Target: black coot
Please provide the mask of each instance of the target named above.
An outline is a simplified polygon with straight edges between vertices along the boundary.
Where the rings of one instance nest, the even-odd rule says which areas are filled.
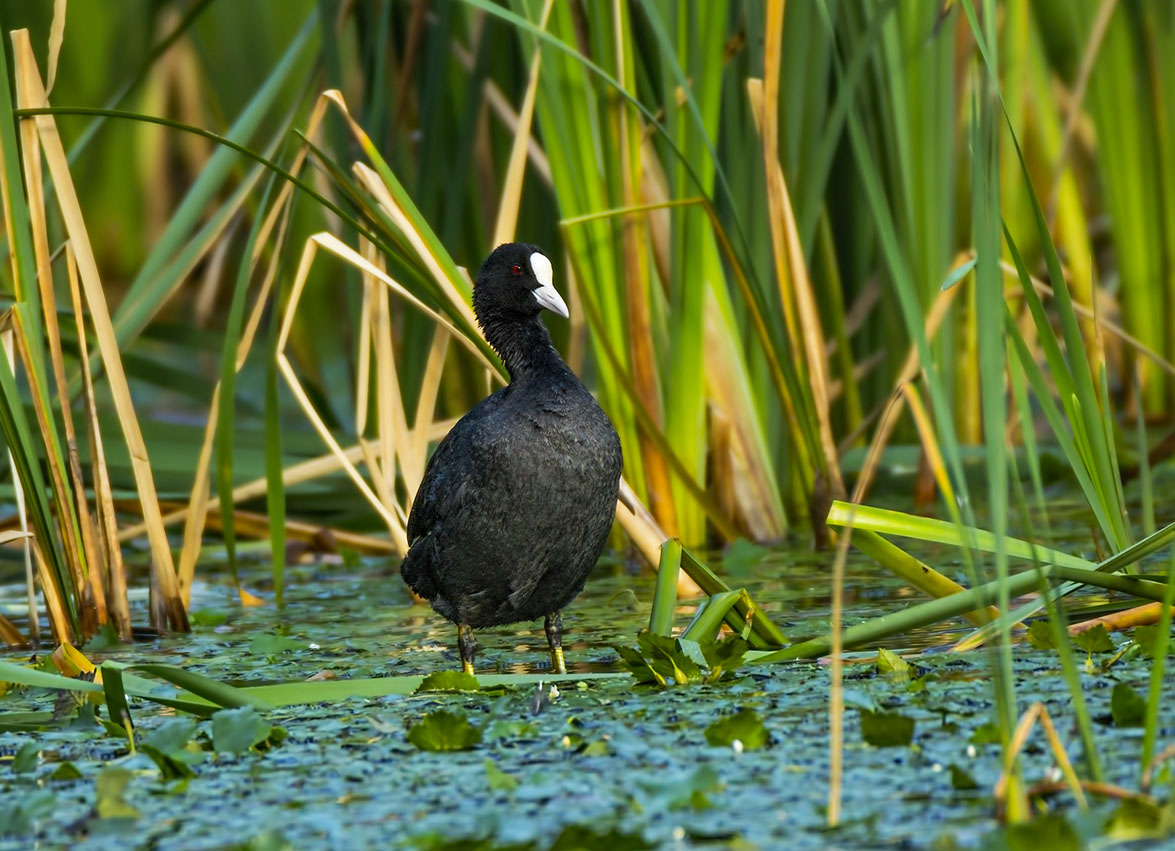
[[[429,600],[436,611],[457,625],[463,669],[471,673],[477,645],[471,629],[543,618],[554,669],[564,673],[560,612],[581,590],[602,549],[614,518],[622,460],[619,438],[608,417],[556,351],[539,316],[544,308],[567,318],[568,308],[554,287],[551,261],[534,245],[511,243],[497,247],[479,269],[473,293],[474,310],[488,342],[500,355],[510,374],[510,383],[481,402],[456,423],[432,455],[406,525],[410,548],[401,566],[402,577],[417,594]]]

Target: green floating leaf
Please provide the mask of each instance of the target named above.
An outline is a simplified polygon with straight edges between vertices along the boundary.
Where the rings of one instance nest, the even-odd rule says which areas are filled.
[[[1132,633],[1132,639],[1149,658],[1155,658],[1157,648],[1161,642],[1161,636],[1157,625],[1135,627]],[[1166,645],[1168,654],[1175,650],[1175,641],[1169,638]]]
[[[878,652],[877,666],[878,672],[898,682],[906,682],[911,678],[912,670],[910,664],[897,654],[882,647]]]
[[[36,741],[28,741],[21,745],[14,757],[12,764],[12,771],[17,774],[24,774],[34,772],[39,765],[41,748]]]
[[[512,776],[502,771],[491,758],[487,758],[484,762],[485,771],[489,788],[494,791],[514,792],[518,785],[518,781]]]
[[[531,739],[536,737],[538,733],[538,726],[532,722],[516,719],[498,720],[491,723],[485,733],[485,737],[490,740],[507,739]]]
[[[654,683],[664,686],[716,682],[740,667],[750,645],[738,636],[730,636],[720,642],[707,641],[703,642],[655,634],[643,629],[638,635],[638,648],[614,646],[624,665],[640,683]]]
[[[1041,620],[1037,620],[1030,623],[1028,629],[1028,640],[1030,645],[1034,648],[1040,650],[1050,650],[1055,649],[1055,644],[1051,630],[1047,621]]]
[[[286,652],[305,649],[305,643],[301,641],[280,635],[268,633],[264,633],[254,636],[249,645],[249,652],[258,655],[269,657],[274,657]]]
[[[64,762],[59,764],[55,770],[49,776],[49,780],[65,782],[83,779],[83,775],[77,767],[71,762]]]
[[[951,764],[949,768],[952,788],[959,791],[974,790],[979,788],[979,785],[970,773],[956,764]]]
[[[482,730],[469,722],[464,713],[453,713],[442,710],[428,715],[410,728],[407,735],[408,741],[421,750],[430,751],[452,751],[469,750],[482,741]]]
[[[987,836],[983,848],[1000,848],[1009,851],[1040,851],[1044,849],[1051,851],[1080,851],[1082,844],[1075,830],[1062,815],[1055,813],[1049,813],[1035,817],[1032,821],[1015,824]]]
[[[1140,840],[1169,838],[1175,830],[1175,816],[1169,806],[1162,806],[1152,801],[1141,798],[1124,798],[1107,821],[1105,827],[1106,836],[1119,842],[1132,842]]]
[[[638,834],[628,834],[614,827],[606,833],[596,831],[589,827],[581,825],[568,825],[560,834],[548,851],[580,851],[584,849],[598,849],[605,848],[609,851],[648,851],[655,847]]]
[[[1116,648],[1105,626],[1100,623],[1092,628],[1076,634],[1071,637],[1076,647],[1089,653],[1096,653],[1113,652]]]
[[[705,679],[707,683],[715,682],[738,669],[743,663],[746,652],[751,648],[748,642],[737,636],[730,636],[716,643],[710,642],[703,643],[701,647],[708,669]]]
[[[190,764],[204,760],[204,752],[198,748],[193,749],[190,744],[196,732],[197,724],[195,720],[187,717],[178,717],[167,719],[139,743],[139,749],[156,763],[164,780],[172,780],[195,776]]]
[[[125,792],[133,777],[132,772],[126,769],[109,766],[101,771],[95,781],[96,798],[95,809],[100,819],[137,819],[140,815],[139,811],[125,799]]]
[[[226,709],[216,712],[213,716],[213,747],[219,753],[244,753],[268,740],[275,728],[251,707],[247,706],[234,709]]]
[[[992,722],[988,722],[975,729],[969,740],[970,744],[979,745],[1000,744],[1002,740],[999,726]]]
[[[209,627],[216,627],[225,624],[228,619],[228,613],[222,610],[205,608],[189,611],[189,621],[192,626]]]
[[[768,734],[761,717],[751,708],[742,708],[739,712],[714,722],[705,729],[704,734],[708,743],[715,746],[730,746],[739,741],[744,750],[753,750],[765,746],[768,742]]]
[[[907,746],[912,742],[915,726],[915,719],[896,713],[878,712],[862,709],[860,713],[862,738],[869,744],[878,747]]]
[[[1116,727],[1135,727],[1144,725],[1146,713],[1146,701],[1130,687],[1124,683],[1117,683],[1114,687],[1111,697],[1111,714]]]
[[[721,783],[717,771],[710,764],[704,764],[693,772],[683,777],[661,782],[637,781],[647,795],[641,806],[647,811],[662,809],[673,810],[689,808],[699,810],[710,808],[709,794],[719,790]]]
[[[477,692],[480,688],[477,678],[472,674],[456,671],[440,671],[427,675],[417,688],[415,693],[434,692]]]

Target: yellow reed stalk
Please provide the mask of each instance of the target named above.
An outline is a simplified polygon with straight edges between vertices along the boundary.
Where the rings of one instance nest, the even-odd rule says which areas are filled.
[[[79,584],[80,603],[84,608],[82,621],[88,634],[93,624],[105,624],[108,619],[105,589],[102,581],[101,556],[95,541],[95,530],[87,502],[64,363],[50,255],[43,188],[40,149],[36,143],[36,129],[31,122],[23,121],[21,127],[23,145],[22,154],[38,285],[53,377],[65,435],[65,457],[73,498],[72,503],[81,544],[80,561],[85,573],[85,580]],[[66,512],[59,519],[64,537],[73,540],[69,529],[70,516]]]
[[[1005,809],[1008,790],[1015,762],[1026,743],[1033,728],[1038,721],[1044,730],[1051,750],[1071,792],[1081,809],[1088,809],[1088,804],[1084,791],[1047,710],[1042,703],[1036,702],[1022,715],[1005,751],[1003,770],[993,789],[993,795],[1000,810]],[[1020,812],[1028,812],[1027,802],[1021,802]]]
[[[187,632],[189,626],[178,584],[169,543],[162,522],[149,456],[134,409],[99,274],[62,143],[52,116],[40,115],[33,117],[58,200],[65,227],[73,244],[83,291],[89,308],[117,414],[126,440],[147,528],[152,556],[152,585],[157,586],[161,598],[152,611],[166,622],[155,625]],[[12,32],[16,68],[21,90],[26,93],[21,106],[36,108],[48,106],[26,29]]]
[[[429,437],[429,425],[432,423],[446,356],[451,336],[447,330],[439,326],[435,330],[427,359],[418,400],[413,429],[405,442],[406,446],[401,455],[401,471],[408,494],[415,495],[425,472]]]
[[[93,386],[81,293],[72,246],[66,243],[67,270],[78,341],[78,351],[86,410],[97,518],[104,552],[104,559],[109,593],[107,601],[117,634],[126,643],[133,639],[125,570],[118,538],[117,517],[101,433]]]
[[[791,318],[788,327],[789,335],[797,335],[803,346],[802,359],[795,337],[791,343],[796,361],[806,365],[806,374],[811,391],[829,487],[835,497],[845,493],[835,441],[832,432],[829,407],[826,344],[785,178],[778,159],[778,84],[783,8],[783,0],[769,0],[767,7],[768,24],[764,56],[765,71],[763,81],[747,80],[747,88],[753,114],[763,140],[772,238],[781,303],[785,305],[785,318],[791,310],[789,303],[793,298],[797,315]],[[773,25],[778,16],[778,26]]]

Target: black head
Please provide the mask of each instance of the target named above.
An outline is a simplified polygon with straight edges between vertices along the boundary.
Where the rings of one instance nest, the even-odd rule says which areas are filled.
[[[565,318],[569,316],[566,304],[553,285],[553,267],[546,255],[535,245],[524,243],[507,243],[496,248],[483,263],[478,273],[473,292],[474,310],[483,328],[488,331],[488,324],[523,321],[537,317],[544,308]]]

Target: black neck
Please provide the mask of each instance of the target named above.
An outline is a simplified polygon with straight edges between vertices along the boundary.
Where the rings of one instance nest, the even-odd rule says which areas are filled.
[[[564,364],[539,316],[522,318],[490,315],[482,319],[481,324],[487,341],[503,360],[513,382],[539,371],[564,368]]]

